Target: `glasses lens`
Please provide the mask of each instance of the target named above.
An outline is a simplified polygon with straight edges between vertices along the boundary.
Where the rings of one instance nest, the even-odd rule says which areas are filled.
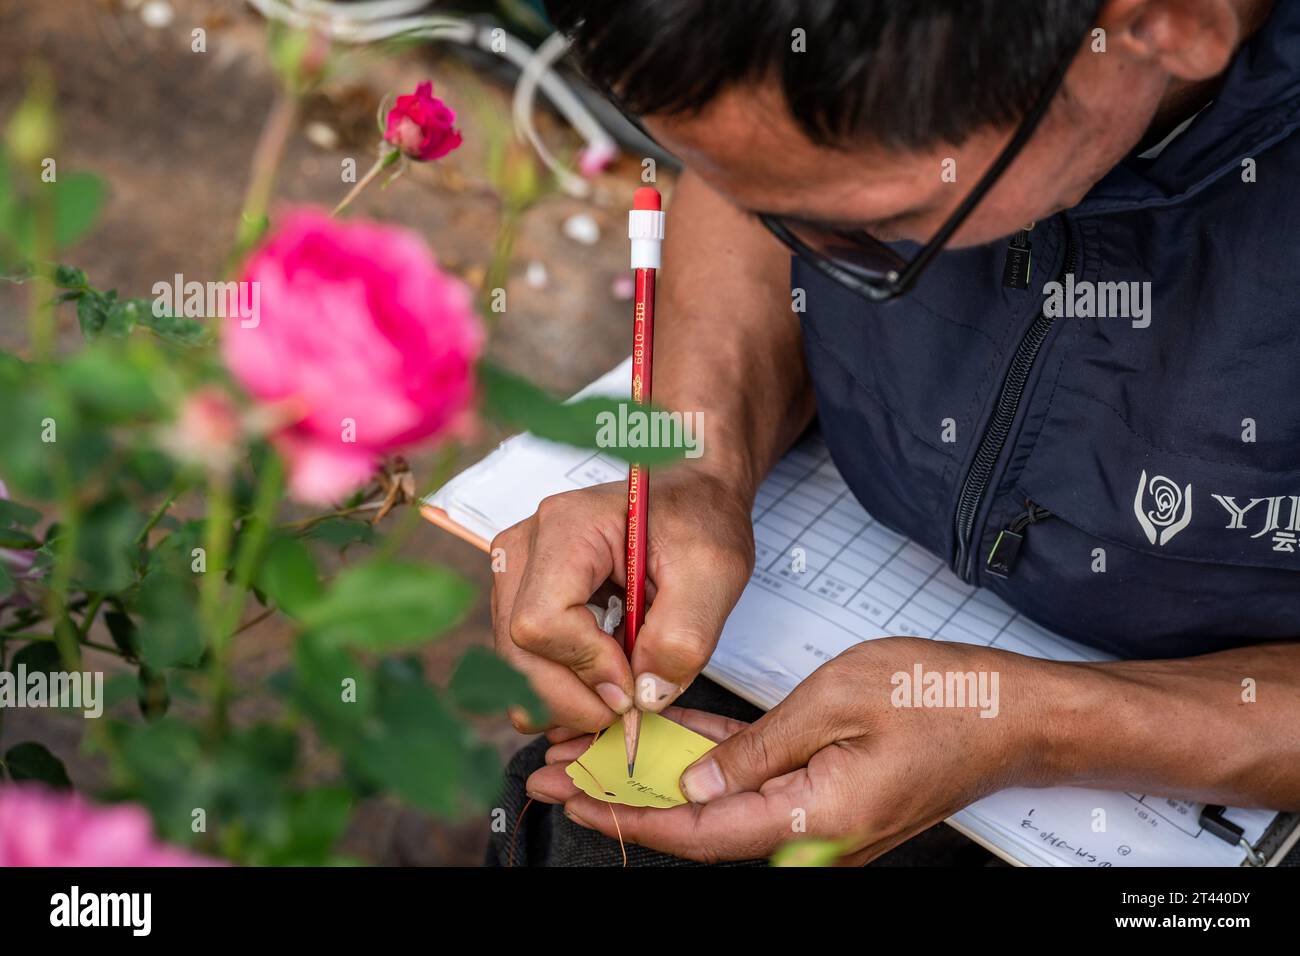
[[[781,222],[781,226],[809,251],[866,283],[878,286],[893,286],[907,265],[907,260],[889,246],[862,230],[844,230],[787,219]]]

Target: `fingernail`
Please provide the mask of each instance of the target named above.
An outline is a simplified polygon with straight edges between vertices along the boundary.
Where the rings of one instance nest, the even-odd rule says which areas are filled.
[[[708,759],[689,768],[681,777],[680,786],[686,797],[693,803],[706,803],[725,795],[726,786],[720,768],[715,760]]]
[[[630,697],[617,685],[606,681],[595,685],[595,690],[608,707],[616,713],[623,714],[630,708],[632,703]]]
[[[636,684],[638,700],[638,705],[641,709],[656,712],[663,708],[675,697],[679,690],[678,685],[665,680],[651,673],[643,673],[638,678]]]
[[[565,816],[574,823],[584,827],[590,828],[589,824],[574,812],[566,806],[564,810]]]

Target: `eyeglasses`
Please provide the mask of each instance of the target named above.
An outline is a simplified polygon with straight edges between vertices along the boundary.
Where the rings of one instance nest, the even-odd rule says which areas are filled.
[[[886,302],[902,296],[914,286],[922,273],[998,181],[1029,141],[1049,109],[1074,58],[1072,52],[1059,66],[1022,120],[1015,133],[968,195],[910,261],[889,245],[861,229],[845,230],[793,218],[762,214],[759,220],[793,252],[828,277],[871,301]]]
[[[768,230],[794,253],[826,276],[871,301],[886,302],[902,296],[914,286],[924,270],[945,246],[1024,148],[1048,111],[1074,59],[1072,51],[1056,69],[1009,141],[970,192],[927,243],[909,261],[889,245],[861,229],[842,229],[789,217],[761,214],[757,217]],[[628,119],[653,142],[653,138],[636,118],[625,113]]]

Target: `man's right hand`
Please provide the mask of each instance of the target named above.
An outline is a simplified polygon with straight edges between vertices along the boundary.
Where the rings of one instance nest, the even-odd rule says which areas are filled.
[[[550,726],[591,733],[611,724],[635,702],[640,709],[657,712],[671,704],[699,673],[711,655],[724,623],[746,585],[755,557],[748,498],[717,479],[687,466],[651,475],[647,570],[647,615],[635,645],[631,668],[618,641],[601,632],[586,605],[607,581],[625,586],[626,483],[610,483],[543,499],[535,515],[500,533],[490,544],[494,555],[503,548],[504,570],[495,574],[492,608],[497,653],[526,676],[549,710]],[[521,711],[512,711],[511,720],[520,732],[537,732],[546,728],[530,724]]]
[[[532,517],[499,534],[491,547],[505,549],[505,569],[495,575],[492,608],[497,652],[527,676],[547,706],[552,725],[574,735],[607,727],[636,700],[642,710],[661,711],[695,678],[710,657],[726,619],[746,585],[755,556],[750,510],[763,475],[808,424],[813,412],[813,394],[803,361],[798,318],[791,310],[788,252],[760,223],[718,195],[688,170],[673,189],[657,299],[654,399],[661,407],[701,413],[708,424],[709,449],[703,456],[651,474],[648,526],[647,611],[630,666],[618,642],[600,631],[585,605],[609,582],[625,585],[626,482],[613,483],[547,498]],[[537,731],[519,711],[510,717],[520,731]],[[567,736],[556,728],[552,741]]]

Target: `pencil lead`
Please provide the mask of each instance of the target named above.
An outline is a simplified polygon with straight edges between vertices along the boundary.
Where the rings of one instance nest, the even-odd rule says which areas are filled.
[[[629,762],[627,766],[628,778],[633,780],[635,775],[634,772],[635,766],[634,762]]]

